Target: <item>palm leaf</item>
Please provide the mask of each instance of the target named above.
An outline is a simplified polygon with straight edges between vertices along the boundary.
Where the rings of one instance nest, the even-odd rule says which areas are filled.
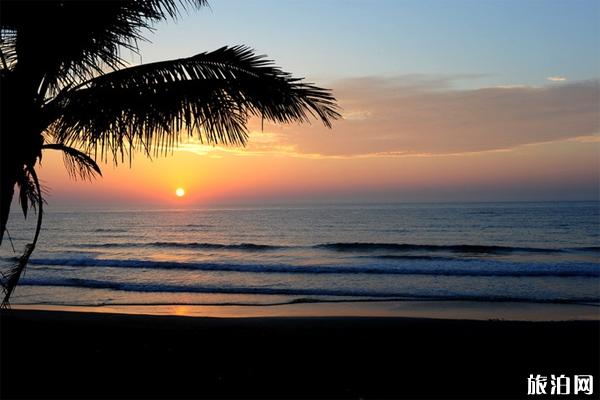
[[[62,151],[65,166],[70,177],[75,180],[79,178],[83,180],[92,180],[96,174],[101,176],[102,174],[100,169],[96,162],[88,155],[76,149],[60,144],[44,144],[41,149],[50,149]]]
[[[12,31],[8,31],[0,30],[0,59],[1,65],[3,70],[11,70],[16,64],[17,58],[15,45],[16,41],[16,32]]]
[[[20,173],[17,178],[17,184],[19,187],[19,199],[22,210],[25,218],[27,217],[28,210],[30,206],[35,209],[37,207],[38,199],[35,183],[30,173],[27,172],[27,169],[23,169]]]
[[[142,31],[151,30],[153,24],[161,20],[178,17],[178,8],[190,5],[197,7],[207,5],[207,0],[123,0],[101,1],[60,1],[56,0],[40,1],[4,0],[0,3],[1,48],[2,53],[17,59],[21,69],[27,73],[35,85],[42,83],[40,93],[43,99],[47,87],[55,93],[61,87],[67,84],[88,79],[95,75],[104,73],[104,69],[114,70],[125,65],[120,55],[121,50],[138,51],[138,41],[143,40]]]
[[[202,53],[192,57],[137,66],[99,76],[61,96],[47,106],[47,113],[56,120],[49,130],[56,142],[84,149],[89,152],[100,150],[103,155],[112,154],[115,161],[126,152],[139,148],[157,153],[173,147],[178,142],[180,132],[197,133],[203,142],[243,145],[247,138],[246,124],[250,116],[259,116],[279,123],[306,122],[315,117],[329,127],[332,120],[340,117],[335,99],[329,91],[301,81],[280,69],[263,56],[256,56],[248,47],[238,46],[231,48],[225,47],[210,53]]]

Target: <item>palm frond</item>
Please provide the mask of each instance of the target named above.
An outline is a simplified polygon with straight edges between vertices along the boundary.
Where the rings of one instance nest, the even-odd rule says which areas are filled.
[[[78,178],[84,180],[92,180],[96,174],[101,176],[102,174],[99,166],[90,156],[74,148],[66,146],[62,144],[44,144],[41,149],[50,149],[62,151],[64,163],[70,177],[75,180]]]
[[[16,64],[17,58],[15,45],[16,41],[16,32],[10,31],[0,30],[0,56],[3,70],[12,70]]]
[[[42,194],[42,189],[38,178],[34,168],[30,167],[26,167],[23,172],[24,177],[20,178],[21,194],[25,188],[26,192],[31,189],[33,191],[25,195],[30,199],[35,200],[35,207],[37,211],[37,220],[35,233],[32,242],[26,245],[23,253],[15,265],[10,268],[6,274],[2,274],[0,281],[4,294],[3,300],[0,306],[0,308],[8,308],[10,298],[16,287],[20,278],[24,272],[30,257],[34,250],[38,240],[41,229],[43,213],[44,200]]]
[[[27,217],[28,210],[30,206],[35,209],[37,205],[38,200],[37,193],[34,181],[30,174],[23,170],[21,174],[17,177],[17,184],[19,187],[19,199],[22,210],[25,218]]]
[[[25,167],[21,172],[17,178],[17,184],[19,187],[19,202],[23,211],[23,215],[27,218],[27,212],[30,207],[36,210],[39,203],[43,201],[42,191],[37,189],[35,180],[29,168]]]
[[[40,79],[43,97],[46,87],[55,93],[61,87],[67,84],[88,79],[95,75],[104,73],[104,69],[116,69],[125,65],[120,55],[120,50],[130,50],[137,53],[139,40],[144,40],[143,31],[151,30],[154,23],[167,18],[177,18],[180,9],[190,5],[196,7],[207,5],[207,0],[147,0],[71,1],[54,0],[38,1],[4,0],[0,4],[2,40],[0,49],[3,53],[16,56],[19,64],[33,78]]]
[[[330,91],[302,81],[281,70],[263,56],[258,56],[246,46],[236,46],[177,60],[153,63],[116,71],[93,79],[61,96],[47,105],[47,112],[56,120],[49,130],[57,142],[94,152],[99,149],[102,154],[111,154],[115,162],[124,153],[140,148],[157,153],[173,147],[177,142],[182,131],[190,135],[197,133],[203,142],[242,145],[246,143],[247,135],[246,124],[250,116],[259,116],[278,123],[307,122],[314,117],[330,128],[332,120],[340,117],[335,99]]]

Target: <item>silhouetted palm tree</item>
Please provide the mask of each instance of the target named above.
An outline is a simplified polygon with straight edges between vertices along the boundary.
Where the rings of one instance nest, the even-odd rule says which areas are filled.
[[[122,162],[138,150],[148,155],[161,154],[176,145],[180,136],[196,134],[205,143],[242,145],[246,143],[248,117],[255,116],[282,123],[307,121],[309,117],[316,117],[329,127],[332,120],[339,117],[335,100],[330,91],[305,83],[276,67],[268,60],[244,46],[228,47],[186,58],[128,67],[120,54],[123,49],[137,51],[143,32],[162,19],[178,17],[178,8],[205,6],[206,0],[39,1],[2,1],[0,5],[1,112],[1,211],[0,244],[5,231],[15,187],[19,189],[20,204],[26,217],[29,206],[37,209],[38,218],[34,241],[26,246],[24,254],[2,279],[6,305],[32,253],[40,231],[43,202],[41,188],[34,168],[46,149],[63,151],[66,168],[73,177],[88,178],[101,172],[95,160]]]

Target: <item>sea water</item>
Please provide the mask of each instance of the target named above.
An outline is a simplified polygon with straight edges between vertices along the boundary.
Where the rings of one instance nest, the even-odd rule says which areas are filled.
[[[600,207],[594,202],[527,203],[397,204],[242,207],[172,210],[124,210],[48,211],[44,216],[44,225],[37,248],[12,299],[12,304],[91,305],[265,305],[293,303],[396,300],[443,301],[470,300],[484,302],[563,303],[600,305]],[[34,216],[25,221],[14,211],[8,228],[15,250],[6,236],[1,249],[1,271],[6,271],[33,235]]]

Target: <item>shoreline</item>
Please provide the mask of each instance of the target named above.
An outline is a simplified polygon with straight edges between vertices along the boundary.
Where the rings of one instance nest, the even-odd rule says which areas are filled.
[[[359,301],[333,301],[259,305],[227,304],[216,305],[192,304],[77,305],[25,304],[13,304],[12,309],[20,310],[64,311],[90,313],[108,313],[134,315],[170,315],[196,317],[234,318],[263,317],[376,317],[423,318],[465,320],[546,321],[600,321],[600,306],[593,304],[538,303],[524,302],[487,302],[458,300],[450,301],[427,300]]]
[[[464,398],[527,398],[527,377],[531,374],[590,374],[597,377],[600,370],[600,321],[541,322],[384,317],[264,317],[226,318],[20,310],[14,309],[0,312],[1,365],[0,372],[0,397],[5,398]],[[594,379],[594,393],[598,393],[598,379]]]

